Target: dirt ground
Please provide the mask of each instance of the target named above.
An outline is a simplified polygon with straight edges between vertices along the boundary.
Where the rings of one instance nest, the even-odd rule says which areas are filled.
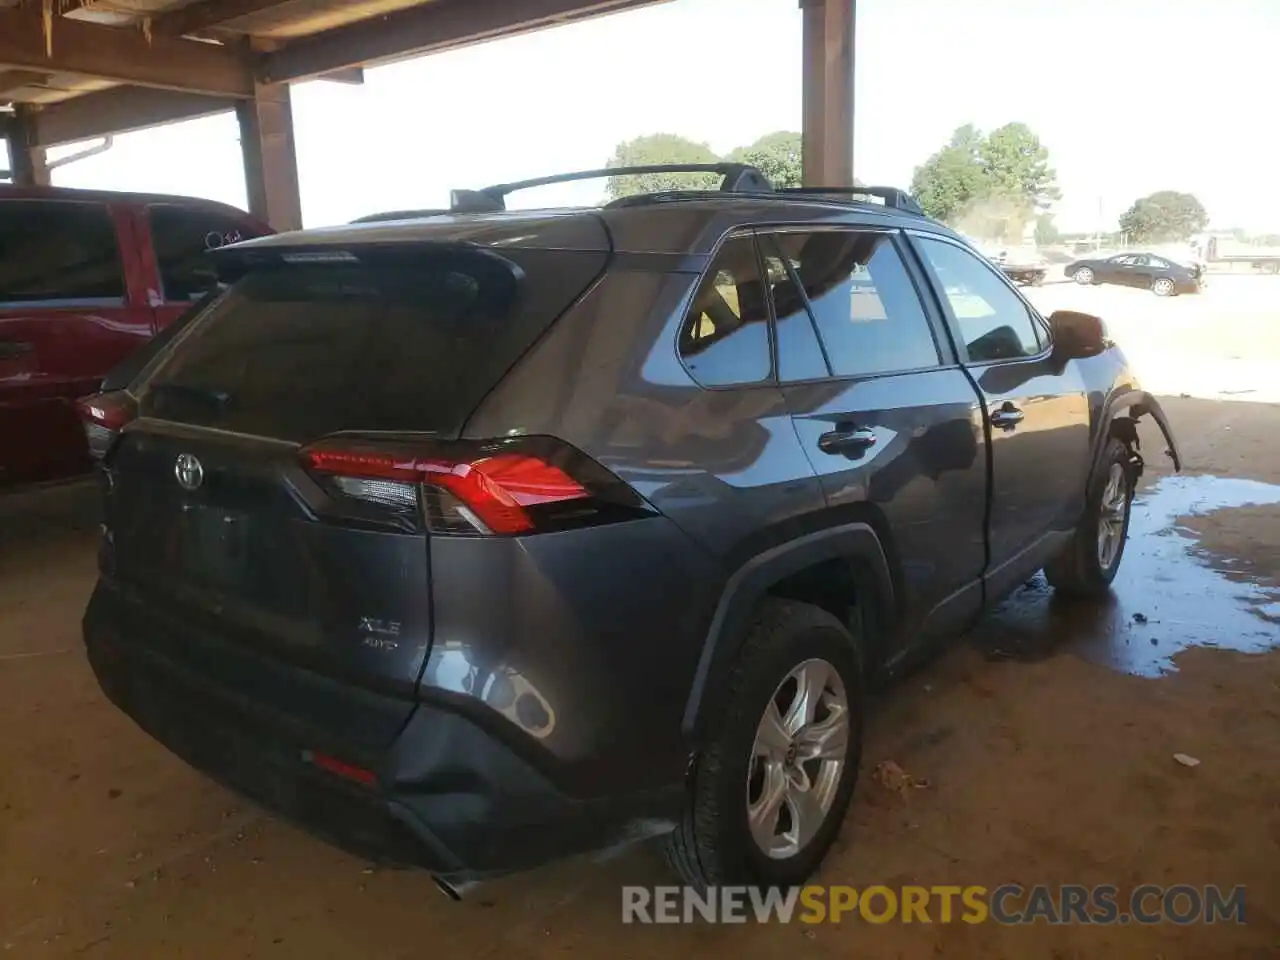
[[[1155,438],[1144,434],[1150,465],[1114,603],[1064,608],[1035,580],[964,640],[882,696],[872,709],[863,773],[841,839],[818,881],[850,885],[1050,883],[1246,886],[1246,925],[1073,927],[923,924],[621,926],[620,885],[667,882],[651,850],[635,849],[605,861],[568,863],[483,885],[459,905],[444,899],[424,874],[376,871],[269,817],[197,775],[142,734],[100,695],[80,650],[79,619],[94,577],[93,493],[74,486],[0,498],[0,950],[16,957],[181,958],[683,957],[1124,958],[1275,958],[1280,945],[1280,652],[1258,652],[1280,639],[1280,405],[1171,398],[1165,404],[1182,441],[1190,477],[1169,478]],[[931,783],[905,799],[875,783],[864,771],[886,759]],[[1194,769],[1177,764],[1175,752],[1201,759]]]

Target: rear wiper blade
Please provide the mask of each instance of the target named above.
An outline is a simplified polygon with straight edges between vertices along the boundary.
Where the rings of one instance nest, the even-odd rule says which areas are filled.
[[[232,398],[230,393],[217,388],[205,387],[169,382],[160,382],[152,385],[150,389],[160,396],[168,395],[176,398],[189,400],[222,408],[228,405]]]

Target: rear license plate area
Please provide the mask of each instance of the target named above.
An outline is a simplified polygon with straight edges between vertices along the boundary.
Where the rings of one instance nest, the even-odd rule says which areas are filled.
[[[246,578],[248,564],[249,520],[244,513],[200,505],[187,505],[182,508],[179,556],[183,572],[198,581],[212,586],[231,587],[241,585]]]

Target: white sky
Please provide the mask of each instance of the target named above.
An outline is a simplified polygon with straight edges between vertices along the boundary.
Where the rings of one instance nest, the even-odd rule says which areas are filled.
[[[1029,123],[1049,147],[1064,195],[1057,222],[1065,230],[1093,230],[1102,211],[1108,227],[1136,197],[1158,189],[1187,190],[1205,202],[1214,225],[1280,232],[1280,190],[1273,179],[1280,147],[1276,129],[1277,60],[1280,56],[1280,0],[858,0],[854,169],[865,182],[907,186],[913,169],[965,121],[988,129],[1016,119]],[[801,128],[801,18],[797,0],[677,0],[668,4],[370,70],[362,87],[316,82],[293,88],[304,219],[308,226],[341,222],[378,210],[446,204],[449,189],[603,165],[619,141],[652,132],[677,132],[724,152],[774,130]],[[58,185],[184,193],[246,205],[235,117],[226,115],[118,137],[112,151],[53,172]],[[595,201],[603,183],[530,193],[513,205]]]

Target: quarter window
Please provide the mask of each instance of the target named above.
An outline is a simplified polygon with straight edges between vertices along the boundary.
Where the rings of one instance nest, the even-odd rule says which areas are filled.
[[[59,301],[124,301],[125,289],[116,228],[105,205],[82,202],[19,200],[0,203],[0,303],[21,303]]]
[[[735,237],[724,244],[711,269],[700,285],[681,330],[679,341],[680,354],[692,376],[705,387],[760,383],[769,379],[772,371],[765,292],[754,241],[749,237]]]
[[[842,377],[863,376],[935,367],[940,361],[937,345],[915,288],[890,234],[839,230],[806,233],[778,233],[772,238],[802,287],[834,374]]]
[[[972,253],[954,244],[929,238],[920,238],[918,242],[940,285],[951,308],[971,362],[980,362],[1013,359],[1038,355],[1041,349],[1034,322],[1027,307],[998,274]]]

